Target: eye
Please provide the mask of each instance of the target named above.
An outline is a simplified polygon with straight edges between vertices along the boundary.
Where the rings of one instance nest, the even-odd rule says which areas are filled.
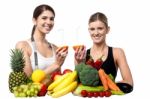
[[[45,16],[43,16],[42,19],[45,20],[48,18]]]
[[[50,20],[53,21],[54,21],[54,17],[51,17]]]
[[[98,27],[98,30],[103,30],[105,28],[101,27]]]
[[[94,31],[96,29],[94,28],[89,28],[89,30]]]

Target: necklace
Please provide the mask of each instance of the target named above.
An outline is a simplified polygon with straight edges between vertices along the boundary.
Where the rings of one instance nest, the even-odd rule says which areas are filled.
[[[105,48],[108,46],[103,46],[99,51],[99,48],[96,48],[96,49],[92,47],[91,50],[90,54],[94,61],[100,60],[103,59],[104,55],[105,57]]]

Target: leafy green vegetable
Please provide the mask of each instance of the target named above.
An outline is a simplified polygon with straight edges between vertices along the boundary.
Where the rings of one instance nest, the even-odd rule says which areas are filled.
[[[94,68],[90,66],[85,64],[86,63],[81,63],[75,66],[75,70],[77,71],[78,77],[78,81],[82,83],[83,85],[88,86],[98,86],[100,83],[100,79],[98,73],[98,71]]]

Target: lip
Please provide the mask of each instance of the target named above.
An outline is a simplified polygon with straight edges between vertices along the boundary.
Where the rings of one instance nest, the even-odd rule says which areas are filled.
[[[52,29],[52,25],[45,25],[44,28],[48,31],[50,31]]]
[[[93,39],[96,40],[100,40],[101,38],[101,36],[93,36]]]

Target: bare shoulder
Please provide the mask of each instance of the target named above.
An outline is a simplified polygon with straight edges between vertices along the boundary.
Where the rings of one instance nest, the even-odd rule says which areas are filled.
[[[18,43],[17,41],[16,48],[20,49],[24,49],[25,47],[29,46],[27,42],[25,41],[19,41]]]
[[[114,47],[113,50],[114,53],[117,54],[123,54],[124,52],[125,51],[121,48]]]
[[[123,49],[121,48],[113,48],[113,54],[115,59],[120,59],[125,58],[125,54]]]
[[[19,49],[24,50],[22,51],[29,53],[27,54],[31,54],[31,48],[27,41],[19,41],[18,43],[17,41],[16,48]]]

